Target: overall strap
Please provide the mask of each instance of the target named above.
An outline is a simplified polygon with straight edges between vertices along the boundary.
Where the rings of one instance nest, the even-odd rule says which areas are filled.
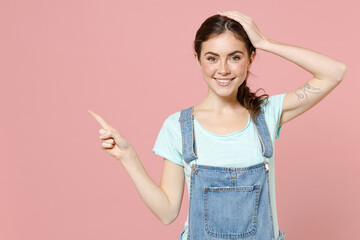
[[[256,119],[257,119],[258,124],[255,124],[257,128],[257,130],[261,144],[262,148],[262,153],[264,157],[269,158],[273,155],[273,148],[271,138],[268,130],[263,111],[262,107],[261,110]]]
[[[193,111],[192,112],[193,108],[192,106],[188,108],[181,111],[179,120],[180,122],[182,138],[182,155],[185,162],[189,163],[189,162],[198,158],[196,151],[196,145],[194,136]]]

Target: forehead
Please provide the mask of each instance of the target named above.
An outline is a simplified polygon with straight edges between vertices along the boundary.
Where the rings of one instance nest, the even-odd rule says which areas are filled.
[[[220,54],[224,54],[225,55],[236,50],[239,50],[245,53],[246,52],[246,48],[244,42],[235,37],[233,33],[229,32],[225,32],[225,33],[209,39],[206,41],[202,43],[202,52],[205,53],[209,51]]]

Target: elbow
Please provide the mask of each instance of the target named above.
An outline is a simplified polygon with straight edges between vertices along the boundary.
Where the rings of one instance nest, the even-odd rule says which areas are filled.
[[[339,82],[343,80],[346,74],[347,70],[347,65],[343,63],[342,62],[337,72],[337,75],[336,80],[337,78]]]
[[[175,214],[170,214],[166,217],[168,218],[165,218],[161,219],[161,222],[165,225],[169,225],[177,219],[178,215],[177,213]]]
[[[165,225],[170,225],[173,221],[174,220],[170,220],[166,219],[168,220],[162,220],[162,223]]]

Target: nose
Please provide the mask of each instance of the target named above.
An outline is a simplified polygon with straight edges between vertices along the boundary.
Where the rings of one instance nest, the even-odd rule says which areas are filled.
[[[222,61],[220,64],[219,68],[219,72],[221,75],[225,75],[231,72],[230,71],[230,70],[228,66],[227,61]]]

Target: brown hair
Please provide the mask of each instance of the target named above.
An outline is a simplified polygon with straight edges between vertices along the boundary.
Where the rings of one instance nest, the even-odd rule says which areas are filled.
[[[256,55],[256,48],[252,44],[246,32],[240,23],[232,19],[219,15],[215,15],[210,17],[205,20],[197,31],[196,36],[194,42],[194,50],[197,54],[198,60],[200,61],[202,47],[202,43],[227,31],[231,31],[235,37],[244,42],[248,54],[249,60],[253,51]],[[256,96],[256,93],[263,88],[258,89],[255,93],[251,92],[249,87],[247,85],[247,79],[249,74],[247,74],[244,82],[239,86],[238,91],[237,98],[240,104],[244,107],[249,110],[252,120],[257,124],[256,118],[258,114],[261,110],[261,105],[264,101],[268,99],[269,95],[268,94],[264,94],[260,96]]]

